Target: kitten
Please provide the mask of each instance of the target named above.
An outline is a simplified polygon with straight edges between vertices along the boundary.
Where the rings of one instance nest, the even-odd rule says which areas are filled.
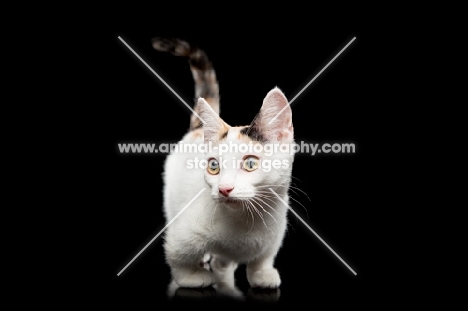
[[[205,287],[215,284],[234,284],[234,272],[239,264],[246,264],[247,279],[251,287],[276,288],[281,284],[280,276],[274,265],[274,260],[282,244],[287,224],[287,207],[268,188],[272,189],[287,203],[294,155],[289,153],[243,152],[231,150],[221,155],[215,148],[209,152],[188,153],[172,152],[166,159],[164,171],[164,210],[166,221],[171,221],[202,189],[206,188],[168,228],[165,233],[164,246],[166,261],[170,267],[173,280],[179,287]],[[285,96],[276,86],[265,97],[260,111],[249,126],[230,126],[219,117],[219,90],[216,75],[212,65],[203,51],[182,40],[154,38],[153,48],[188,58],[195,84],[195,93],[197,100],[194,110],[207,124],[202,123],[196,115],[191,116],[190,130],[182,139],[181,143],[202,144],[211,142],[214,147],[224,143],[239,144],[254,142],[264,145],[271,143],[293,143],[292,113]],[[284,164],[278,169],[264,170],[260,164],[279,159]],[[197,158],[206,160],[207,166],[203,168],[186,165]],[[232,159],[240,160],[240,166],[232,165]],[[284,111],[270,124],[268,123],[285,107]]]

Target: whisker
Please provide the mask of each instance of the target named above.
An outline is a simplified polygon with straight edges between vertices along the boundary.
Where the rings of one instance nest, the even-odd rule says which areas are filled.
[[[262,220],[264,219],[263,214],[260,213],[260,212],[250,200],[249,201],[249,202],[253,208],[253,209],[259,216]]]
[[[291,196],[288,197],[293,200],[297,203],[302,206],[306,213],[307,215],[308,220],[309,218],[309,217],[307,209],[304,205],[297,200],[295,199]]]
[[[267,199],[275,203],[277,202],[275,202],[269,198],[264,196],[265,195],[259,194],[258,194],[256,198],[257,199],[259,200],[266,205],[276,213],[278,213],[278,211],[263,200],[264,199]],[[263,199],[262,198],[263,196]]]
[[[305,192],[301,189],[297,187],[292,186],[280,185],[259,185],[261,186],[256,186],[257,188],[264,187],[286,187],[290,189],[291,191],[295,192],[294,189],[299,191],[305,195],[309,200],[310,202],[311,200],[307,194],[306,192]]]
[[[256,196],[268,200],[276,205],[277,201],[273,200],[273,197],[271,196],[266,195],[262,193],[257,193]],[[275,208],[272,208],[273,210],[277,212]]]
[[[253,198],[252,199],[253,202],[258,204],[264,212],[268,213],[273,219],[275,222],[276,223],[277,223],[276,219],[267,211],[263,208],[264,207]],[[267,226],[266,222],[264,220],[262,216],[262,219],[266,229],[272,234],[274,234],[273,230]]]
[[[262,220],[262,221],[266,228],[268,228],[268,227],[265,222],[263,215],[255,206],[253,202],[251,200],[247,201],[251,204],[254,210],[259,216]]]
[[[296,231],[294,227],[289,220],[288,218],[287,222],[287,226],[291,227],[292,228],[295,233]]]
[[[301,182],[303,182],[298,178],[296,177],[291,174],[287,173],[283,174],[279,173],[278,175],[283,176],[289,176]]]
[[[254,223],[254,217],[253,212],[252,212],[248,203],[250,202],[246,201],[246,206],[248,211],[252,217],[252,224],[248,232],[247,230],[247,234],[248,233],[253,229]]]
[[[264,209],[262,205],[258,202],[255,199],[255,198],[252,198],[252,201],[258,204],[262,210],[272,217],[275,222],[276,224],[277,222],[273,215]],[[259,198],[256,198],[256,199],[260,200],[266,204],[264,201]],[[273,207],[272,209],[274,210]],[[271,209],[271,206],[270,207]]]
[[[292,175],[290,175],[290,176],[298,181],[302,182],[300,179]]]
[[[244,200],[241,201],[243,207],[242,212],[242,213],[247,212],[247,209],[246,204]],[[246,216],[246,225],[248,224],[249,220],[248,216],[247,218]]]
[[[272,200],[276,197],[271,196],[271,192],[270,191],[260,190],[256,190],[256,193],[261,194],[270,199],[270,201],[275,202],[273,203],[277,203],[278,202],[274,200]],[[290,195],[289,197],[291,197]],[[272,199],[270,198],[274,198]]]
[[[307,208],[299,201],[292,196],[290,194],[289,199],[290,199],[294,201],[300,205],[305,211],[307,215],[307,218],[309,218],[309,216]],[[270,195],[270,192],[268,191],[260,190],[255,191],[260,195],[261,194],[265,195],[265,194],[269,193]],[[265,199],[269,199],[271,201],[276,203],[276,202],[268,198],[264,197]]]
[[[291,185],[290,189],[292,189],[290,190],[295,189],[299,191],[305,195],[310,202],[312,202],[312,201],[305,191],[304,191],[301,189],[297,187],[292,187]]]
[[[288,185],[274,184],[269,184],[265,185],[259,185],[255,187],[270,187],[274,186],[283,187],[289,187]]]
[[[253,230],[252,229],[255,224],[255,220],[254,215],[251,208],[250,208],[249,204],[249,200],[247,199],[242,199],[242,206],[248,215],[252,216],[252,224],[250,227],[249,231],[245,232],[248,233]],[[246,217],[246,221],[245,224],[248,224],[249,222],[249,217]]]

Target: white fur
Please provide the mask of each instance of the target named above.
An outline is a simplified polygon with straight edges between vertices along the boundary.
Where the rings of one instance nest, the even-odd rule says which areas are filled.
[[[203,188],[207,188],[166,230],[164,246],[167,262],[171,268],[173,279],[178,286],[185,287],[204,287],[217,283],[217,286],[226,286],[230,288],[234,286],[234,272],[238,264],[247,263],[247,277],[251,287],[273,288],[278,287],[281,282],[278,271],[273,266],[275,257],[282,243],[287,223],[287,208],[267,188],[272,188],[284,201],[288,203],[288,190],[293,159],[291,155],[282,153],[268,157],[263,154],[253,154],[262,159],[278,159],[290,161],[289,167],[265,172],[261,169],[249,172],[232,166],[232,158],[241,159],[246,155],[239,152],[229,152],[222,155],[227,161],[227,169],[221,169],[218,175],[210,175],[205,168],[187,169],[187,161],[195,158],[207,160],[212,157],[220,158],[217,152],[210,154],[190,154],[174,153],[169,155],[165,163],[164,184],[164,212],[168,222]],[[275,141],[292,142],[291,110],[289,106],[272,126],[265,124],[288,103],[280,89],[276,88],[269,92],[264,101],[258,122],[263,126],[268,137]],[[204,126],[204,137],[193,138],[193,133],[188,132],[181,142],[201,144],[209,140],[216,143],[220,127],[223,122],[204,100],[199,99],[200,115],[206,122]],[[229,197],[256,200],[255,206],[259,212],[250,212],[240,203],[228,203],[220,201],[219,186],[229,186],[234,187]],[[238,128],[230,128],[227,139],[237,144]],[[207,253],[212,256],[210,265],[213,272],[205,269],[202,258],[207,258]]]

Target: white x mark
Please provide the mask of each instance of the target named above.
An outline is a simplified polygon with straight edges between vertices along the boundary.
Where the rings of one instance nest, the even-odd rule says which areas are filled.
[[[168,89],[172,91],[175,96],[189,109],[198,117],[203,124],[207,123],[183,100],[161,77],[138,55],[120,36],[118,37],[125,45],[154,75],[159,78]],[[290,207],[282,200],[276,192],[270,188],[270,191],[275,194],[282,203],[286,205],[291,212],[324,244],[352,273],[357,274],[329,245]],[[161,231],[133,258],[117,275],[118,277],[152,242],[158,237],[171,225],[174,220],[180,216],[185,210],[206,188],[204,188],[170,221],[169,221]],[[288,103],[277,115],[270,120],[269,125],[302,93],[324,70],[356,39],[355,37],[320,71],[290,102]]]

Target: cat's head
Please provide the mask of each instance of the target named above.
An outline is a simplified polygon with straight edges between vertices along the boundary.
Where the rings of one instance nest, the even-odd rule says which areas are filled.
[[[272,196],[269,187],[280,193],[286,193],[289,186],[294,155],[292,151],[286,151],[285,146],[291,146],[294,142],[293,136],[292,113],[285,96],[280,89],[274,88],[265,97],[261,109],[250,126],[228,126],[202,97],[197,101],[197,110],[201,118],[206,122],[203,126],[204,140],[208,145],[211,141],[213,148],[205,154],[208,165],[205,171],[205,181],[211,188],[211,195],[214,200],[224,202],[233,207],[242,206],[242,200],[255,198],[259,199]]]

